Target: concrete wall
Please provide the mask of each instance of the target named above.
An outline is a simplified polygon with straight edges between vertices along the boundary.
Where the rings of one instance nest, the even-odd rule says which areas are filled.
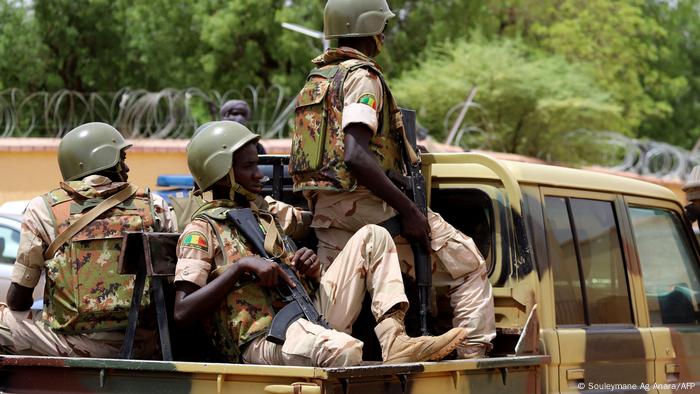
[[[56,157],[59,139],[0,138],[0,166],[2,177],[0,192],[0,203],[13,200],[27,200],[57,187],[61,179]],[[127,151],[127,162],[130,168],[129,179],[140,186],[155,188],[157,176],[163,174],[188,174],[185,149],[188,140],[132,140],[133,147]],[[661,180],[629,173],[614,173],[620,175],[639,179],[659,184],[668,187],[678,196],[681,201],[685,201],[685,195],[681,189],[682,182]],[[269,154],[288,154],[291,146],[290,140],[286,139],[261,141]],[[542,162],[538,160],[517,155],[491,152],[482,152],[500,159],[520,161]],[[456,151],[454,147],[421,141],[432,152]],[[595,168],[587,168],[591,170],[613,173],[607,169]]]
[[[0,192],[0,204],[14,200],[27,200],[58,187],[61,177],[57,162],[58,139],[5,138],[0,140],[0,166],[2,177]],[[185,148],[188,140],[132,140],[133,147],[127,151],[127,162],[130,168],[129,180],[140,186],[155,188],[157,176],[163,174],[189,174],[186,161]],[[287,140],[262,141],[268,153],[273,154],[289,153],[291,142]]]

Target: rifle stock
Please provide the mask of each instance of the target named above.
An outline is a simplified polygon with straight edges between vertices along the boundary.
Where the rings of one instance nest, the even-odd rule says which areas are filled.
[[[330,326],[316,309],[306,290],[293,269],[283,262],[276,258],[270,258],[264,247],[265,236],[261,229],[257,219],[250,208],[239,208],[229,210],[228,216],[245,239],[249,241],[253,248],[255,253],[266,259],[271,260],[278,264],[282,269],[292,280],[296,286],[292,287],[285,283],[280,285],[287,289],[289,293],[285,298],[289,303],[274,316],[267,338],[268,341],[281,345],[285,342],[287,329],[293,322],[302,317],[313,323],[329,328]]]

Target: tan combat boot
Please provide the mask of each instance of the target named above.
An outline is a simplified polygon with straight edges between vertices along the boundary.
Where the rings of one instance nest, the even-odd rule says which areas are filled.
[[[440,336],[409,337],[405,332],[404,321],[404,313],[396,311],[388,315],[374,328],[382,349],[382,356],[384,363],[402,363],[440,360],[446,356],[459,345],[466,336],[467,332],[462,328],[454,328]]]

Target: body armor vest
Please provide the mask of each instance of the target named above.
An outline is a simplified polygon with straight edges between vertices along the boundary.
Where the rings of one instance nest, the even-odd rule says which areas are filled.
[[[205,324],[205,328],[215,346],[228,362],[240,362],[240,347],[261,335],[266,334],[270,328],[275,312],[275,302],[279,308],[284,305],[274,292],[269,291],[253,282],[248,277],[240,281],[215,311],[212,317]],[[208,222],[217,238],[223,261],[219,267],[212,261],[211,272],[222,269],[228,265],[234,264],[243,257],[254,255],[244,238],[240,236],[232,223],[227,219],[227,211],[235,206],[230,201],[214,201],[203,206],[192,218]],[[210,275],[210,281],[214,276]]]
[[[357,181],[351,174],[344,161],[344,140],[345,134],[342,128],[342,114],[344,106],[344,83],[349,73],[360,68],[366,68],[379,75],[383,88],[383,106],[381,110],[378,130],[370,141],[370,149],[384,171],[396,170],[403,173],[402,149],[400,143],[402,137],[399,130],[401,126],[400,112],[380,71],[371,62],[358,59],[348,59],[337,63],[327,64],[312,71],[307,78],[307,82],[297,97],[295,123],[292,141],[292,151],[290,159],[289,170],[294,182],[294,190],[320,190],[351,191],[356,187]]]
[[[45,261],[46,277],[43,318],[52,329],[64,333],[75,334],[122,329],[126,327],[133,293],[135,276],[118,274],[118,267],[123,237],[126,231],[153,231],[154,219],[150,194],[139,191],[136,195],[106,212],[83,228],[59,249],[51,260]],[[55,231],[58,235],[90,209],[102,202],[108,195],[99,196],[95,189],[80,181],[72,181],[45,195],[44,198],[53,215]],[[150,296],[145,295],[141,304],[144,309],[150,302]],[[116,187],[110,195],[122,189]]]

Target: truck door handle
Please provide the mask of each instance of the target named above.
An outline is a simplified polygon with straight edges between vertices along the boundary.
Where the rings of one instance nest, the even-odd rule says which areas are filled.
[[[670,383],[678,382],[680,379],[680,364],[672,363],[667,363],[669,364],[665,364],[665,368],[666,378],[667,382]]]
[[[585,377],[585,370],[583,369],[567,369],[566,374],[567,380],[572,381],[584,381]]]

